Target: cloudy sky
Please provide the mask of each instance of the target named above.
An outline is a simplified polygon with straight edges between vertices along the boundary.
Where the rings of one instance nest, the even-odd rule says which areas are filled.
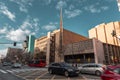
[[[35,35],[36,38],[38,38],[47,34],[48,31],[52,31],[59,28],[59,22],[60,18],[59,17],[60,9],[62,6],[63,18],[63,24],[64,28],[82,35],[88,37],[88,30],[99,24],[104,23],[104,22],[107,23],[114,21],[119,21],[120,19],[120,14],[116,0],[0,0],[0,43],[9,43],[7,44],[0,44],[0,54],[4,54],[6,51],[8,46],[9,47],[13,47],[12,43],[15,41],[19,42],[23,42],[21,41],[25,40],[25,36],[30,34]],[[17,47],[21,47],[22,46],[21,44],[17,44],[16,48]]]

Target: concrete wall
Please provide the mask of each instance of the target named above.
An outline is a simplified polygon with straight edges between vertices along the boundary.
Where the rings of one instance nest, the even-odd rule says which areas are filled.
[[[112,22],[105,24],[101,24],[96,26],[93,28],[89,30],[89,38],[96,38],[104,43],[116,45],[118,45],[119,47],[120,43],[120,42],[118,38],[120,38],[120,22]],[[116,32],[116,36],[113,37],[111,34],[113,31],[114,29]]]
[[[99,40],[104,42],[105,44],[106,42],[106,36],[105,29],[105,25],[101,25],[96,28],[97,32],[97,39],[99,39]]]
[[[55,37],[55,62],[60,62],[60,56],[59,52],[60,42],[60,32],[56,32]]]
[[[83,36],[79,34],[77,34],[68,30],[64,29],[63,32],[63,44],[66,45],[72,43],[81,41],[89,39],[88,38]]]
[[[119,47],[120,45],[120,40],[119,40],[120,36],[120,22],[114,22],[114,28],[117,34],[117,36],[118,38],[116,38],[115,39],[115,45],[116,43]]]
[[[96,29],[97,28],[93,28],[88,31],[89,35],[90,40],[92,38],[97,38]]]
[[[96,63],[103,63],[105,60],[103,47],[103,43],[100,41],[94,38],[93,41],[94,52],[95,62]]]
[[[78,42],[73,43],[66,45],[65,51],[64,55],[70,55],[81,54],[94,53],[93,44],[92,39],[88,39],[90,40],[86,40]]]
[[[106,24],[105,27],[107,40],[107,43],[111,44],[115,44],[114,41],[114,40],[111,34],[114,29],[113,24],[113,22]]]

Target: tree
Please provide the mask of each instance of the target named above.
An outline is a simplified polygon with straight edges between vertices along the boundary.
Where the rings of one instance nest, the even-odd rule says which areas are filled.
[[[46,52],[42,51],[41,52],[34,54],[34,59],[40,60],[41,59],[45,59],[46,57]]]

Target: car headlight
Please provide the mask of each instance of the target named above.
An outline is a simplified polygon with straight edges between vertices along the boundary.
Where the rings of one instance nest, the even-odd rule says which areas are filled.
[[[73,71],[73,69],[68,69],[68,71]]]

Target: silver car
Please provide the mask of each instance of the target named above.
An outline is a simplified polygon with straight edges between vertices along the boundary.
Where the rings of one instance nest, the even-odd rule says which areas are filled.
[[[21,68],[22,64],[18,63],[15,63],[11,66],[14,68]]]
[[[107,67],[103,64],[89,63],[88,64],[84,64],[81,66],[77,68],[81,71],[79,72],[82,73],[94,74],[98,76],[99,76],[103,73],[106,68]]]

